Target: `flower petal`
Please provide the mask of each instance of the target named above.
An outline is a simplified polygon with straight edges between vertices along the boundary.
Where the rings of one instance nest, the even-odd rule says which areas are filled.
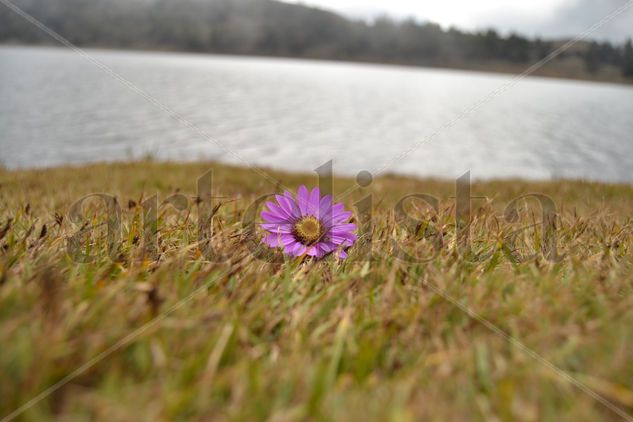
[[[319,253],[319,251],[318,247],[314,246],[311,246],[307,252],[308,257],[309,256],[318,257]]]
[[[284,246],[286,246],[296,242],[295,236],[291,234],[281,233],[280,236],[281,241]]]
[[[290,216],[288,212],[282,208],[279,204],[275,202],[270,201],[265,204],[268,210],[269,211],[277,215],[287,218]]]
[[[319,249],[324,253],[322,254],[326,254],[335,250],[337,246],[335,244],[328,242],[322,242],[318,244]]]
[[[292,225],[290,224],[268,223],[264,223],[260,225],[263,229],[272,233],[292,233]]]
[[[314,217],[319,217],[320,192],[320,189],[317,187],[315,187],[310,194],[308,201],[307,211],[309,215],[316,216]]]
[[[330,236],[330,241],[334,244],[336,245],[351,246],[355,243],[358,238],[356,234],[352,233],[343,233],[341,234],[334,234]]]
[[[280,246],[281,246],[281,239],[279,234],[268,234],[263,238],[262,242],[267,245],[273,248]]]
[[[314,255],[318,258],[321,258],[326,255],[329,251],[328,251],[324,249],[322,244],[318,244],[316,248],[314,249],[317,249],[316,255]]]
[[[298,257],[304,255],[306,251],[306,246],[298,242],[297,242],[292,249],[291,254]]]
[[[271,223],[290,224],[288,217],[280,215],[276,213],[267,211],[262,211],[260,214],[262,219],[266,221],[267,222]]]
[[[338,234],[348,232],[352,232],[356,230],[356,225],[353,223],[347,223],[343,224],[337,224],[331,227],[330,232]]]
[[[319,208],[319,218],[326,226],[330,226],[332,221],[332,195],[327,195],[320,199]]]
[[[332,215],[332,221],[334,224],[346,222],[352,217],[353,213],[350,211],[342,211],[338,213]]]
[[[286,213],[290,217],[296,218],[300,217],[300,211],[293,197],[289,192],[285,192],[284,195],[275,195],[275,197],[280,206]]]
[[[307,212],[309,200],[309,194],[307,189],[305,185],[301,185],[298,189],[297,194],[297,203],[299,208],[301,212],[301,216],[309,215],[307,213]]]
[[[332,206],[332,214],[335,215],[336,215],[344,211],[344,204],[342,203],[337,203]]]

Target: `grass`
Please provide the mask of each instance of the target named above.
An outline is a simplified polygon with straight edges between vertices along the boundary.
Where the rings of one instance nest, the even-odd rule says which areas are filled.
[[[621,416],[496,332],[484,320],[507,333],[621,410],[633,416],[633,187],[572,181],[537,182],[497,181],[473,183],[473,216],[470,222],[472,252],[458,254],[453,182],[387,176],[343,199],[349,207],[368,195],[373,195],[373,231],[361,230],[362,244],[352,250],[347,262],[287,260],[270,263],[253,256],[242,220],[248,206],[259,196],[281,188],[249,170],[207,163],[181,164],[144,162],[21,171],[0,170],[0,417],[7,415],[70,374],[77,375],[18,416],[24,420],[263,420],[620,420]],[[561,259],[555,262],[539,254],[524,260],[517,259],[539,251],[545,242],[543,233],[532,226],[541,218],[534,200],[520,203],[517,222],[505,221],[502,209],[514,198],[527,192],[541,192],[556,201],[558,212],[553,231]],[[229,258],[223,262],[206,261],[197,241],[196,179],[213,167],[216,212],[210,244]],[[121,207],[121,243],[109,258],[104,208],[97,200],[84,204],[85,223],[73,224],[67,215],[74,200],[94,192],[115,194]],[[157,193],[161,201],[178,192],[188,197],[184,211],[160,207],[157,260],[147,255],[143,239],[143,201]],[[428,193],[440,199],[437,213],[413,201],[405,207],[413,221],[399,223],[393,205],[409,193]],[[79,264],[68,255],[68,241],[82,225],[96,228],[77,238],[76,246],[96,256],[93,262]],[[271,172],[287,186],[316,185],[315,176]],[[132,333],[138,334],[80,373],[72,372]],[[400,260],[398,249],[431,260],[423,262]],[[335,179],[334,192],[342,192],[354,183],[352,179]],[[145,331],[134,331],[152,321]],[[512,236],[521,226],[530,228]]]

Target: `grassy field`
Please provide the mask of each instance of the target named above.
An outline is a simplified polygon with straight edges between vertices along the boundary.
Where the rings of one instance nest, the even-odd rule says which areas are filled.
[[[569,181],[541,182],[495,181],[472,184],[471,250],[460,253],[463,238],[456,229],[454,182],[386,176],[342,199],[348,207],[372,194],[372,228],[358,215],[360,241],[346,261],[286,259],[270,262],[252,253],[253,237],[243,222],[247,208],[258,196],[281,190],[281,186],[250,170],[207,163],[171,164],[144,162],[28,171],[0,171],[0,419],[8,414],[24,420],[268,420],[281,421],[310,420],[619,420],[633,414],[633,187]],[[223,263],[206,260],[198,236],[196,180],[210,169],[214,169],[213,248],[228,257]],[[503,209],[513,199],[528,192],[539,192],[555,200],[558,215],[549,228],[555,238],[559,260],[548,259],[541,252],[548,239],[539,225],[541,214],[536,201],[522,201],[511,219],[504,218]],[[69,209],[76,200],[95,191],[115,195],[121,208],[120,241],[112,249],[107,241],[105,208],[93,199],[83,209],[84,222],[70,221]],[[160,206],[156,255],[149,254],[143,227],[143,204],[156,193],[160,204],[176,192],[187,197],[182,210]],[[412,221],[400,221],[394,207],[399,198],[412,193],[427,193],[440,199],[437,213],[413,200],[405,208]],[[317,184],[316,176],[271,173],[287,187]],[[334,193],[344,192],[355,180],[335,179]],[[77,263],[77,250],[94,255],[92,262]],[[402,250],[419,259],[403,260]]]

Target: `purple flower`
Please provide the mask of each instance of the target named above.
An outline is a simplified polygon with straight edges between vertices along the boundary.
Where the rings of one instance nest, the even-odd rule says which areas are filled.
[[[348,257],[344,249],[353,245],[357,239],[355,224],[348,222],[353,213],[345,210],[342,203],[332,204],[332,195],[326,195],[321,197],[319,188],[314,188],[310,193],[304,185],[298,188],[296,201],[292,194],[287,191],[282,195],[275,195],[276,202],[266,202],[267,210],[261,211],[261,216],[264,221],[262,228],[269,232],[262,241],[270,247],[283,247],[286,254],[292,256],[301,256],[305,255],[320,258],[331,253],[342,259]]]

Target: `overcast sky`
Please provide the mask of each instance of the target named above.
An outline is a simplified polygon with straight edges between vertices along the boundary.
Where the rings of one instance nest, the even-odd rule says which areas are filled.
[[[569,37],[578,35],[622,5],[626,4],[629,0],[406,0],[287,0],[293,2],[314,5],[340,12],[350,16],[368,18],[382,14],[386,14],[400,18],[413,16],[421,20],[429,20],[440,24],[445,27],[453,25],[463,29],[471,30],[492,27],[496,28],[502,32],[514,31],[531,36],[537,35],[549,38]],[[629,37],[633,37],[633,7],[628,10],[595,32],[593,38],[608,39],[619,42]]]

